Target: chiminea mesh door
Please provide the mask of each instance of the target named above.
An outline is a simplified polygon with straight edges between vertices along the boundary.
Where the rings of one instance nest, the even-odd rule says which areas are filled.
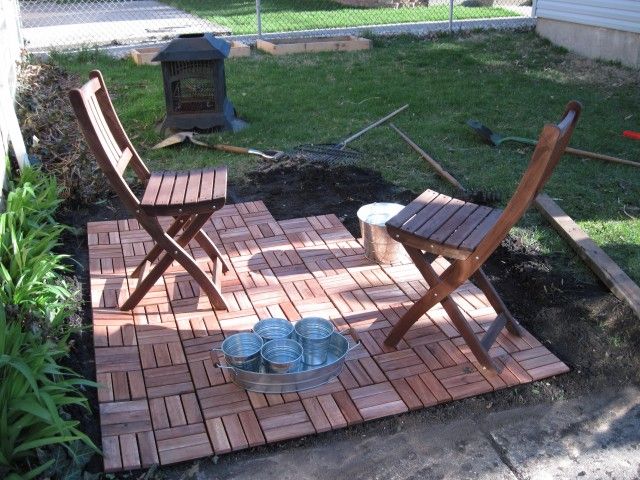
[[[168,129],[176,130],[208,132],[219,130],[239,131],[247,124],[237,117],[234,106],[227,97],[224,61],[230,50],[230,44],[226,41],[216,37],[209,33],[182,35],[172,41],[152,59],[161,62],[166,110],[166,115],[161,128],[163,133]]]
[[[171,102],[174,112],[179,113],[192,113],[210,111],[216,111],[215,87],[214,82],[215,75],[214,71],[215,67],[215,63],[210,61],[178,61],[168,63],[169,69],[171,97]]]

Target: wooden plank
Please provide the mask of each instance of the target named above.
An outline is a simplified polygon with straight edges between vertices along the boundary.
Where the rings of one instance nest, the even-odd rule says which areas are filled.
[[[429,237],[446,222],[464,205],[464,201],[454,198],[452,198],[450,202],[442,208],[434,215],[430,219],[430,220],[414,233],[420,236]]]
[[[414,410],[423,407],[422,403],[412,388],[408,384],[406,379],[403,378],[399,379],[390,381],[404,402],[410,410]]]
[[[335,401],[331,395],[324,395],[317,397],[317,399],[323,410],[333,429],[341,428],[347,426],[347,422]]]
[[[266,441],[254,412],[250,410],[238,413],[238,418],[239,418],[247,440],[250,447],[253,447],[264,444]]]
[[[222,421],[226,431],[230,443],[233,450],[237,450],[247,448],[249,444],[244,433],[239,417],[235,414],[230,414],[232,415],[223,416]]]
[[[159,460],[153,431],[143,432],[137,433],[137,437],[140,455],[141,468],[147,468],[155,464],[159,463]]]
[[[122,465],[123,469],[128,470],[140,468],[141,464],[140,459],[140,455],[138,450],[138,446],[135,434],[131,433],[132,434],[125,434],[120,436],[120,441],[122,457]]]
[[[171,196],[170,204],[175,205],[180,205],[184,203],[184,201],[189,175],[189,173],[185,171],[177,172],[177,173],[175,182]]]
[[[599,278],[612,292],[615,296],[629,305],[640,319],[640,287],[574,222],[560,207],[556,202],[544,193],[539,195],[534,202],[540,212],[570,245],[579,256]]]
[[[409,220],[438,196],[438,192],[431,190],[426,190],[396,215],[387,222],[387,225],[397,228],[400,228]]]
[[[453,198],[444,194],[438,194],[438,196],[422,209],[412,218],[405,223],[402,227],[403,231],[411,233],[414,233],[426,224],[432,217],[449,203]]]
[[[455,232],[458,227],[478,208],[478,205],[471,203],[466,203],[457,211],[430,236],[430,238],[433,242],[442,243]]]
[[[302,400],[302,402],[309,417],[317,433],[319,433],[331,430],[332,427],[316,396]]]
[[[451,234],[444,242],[444,245],[454,248],[457,248],[463,240],[469,236],[469,235],[492,210],[490,207],[480,206],[471,213]]]
[[[405,380],[418,397],[423,406],[427,407],[438,403],[438,400],[427,386],[420,376],[412,376],[414,377],[409,377]]]
[[[174,172],[164,172],[162,180],[158,194],[155,204],[158,205],[169,205],[171,197],[175,181],[176,173]]]
[[[227,437],[225,429],[221,418],[213,418],[206,421],[207,430],[215,453],[217,455],[229,452],[231,451],[231,446]]]
[[[491,230],[502,213],[502,210],[497,209],[493,209],[478,225],[462,242],[459,247],[461,249],[473,251],[478,245],[487,235],[490,230]]]
[[[202,171],[202,176],[200,188],[200,192],[198,200],[199,202],[212,200],[214,198],[213,195],[214,185],[216,174],[216,169],[207,169]]]
[[[198,199],[200,192],[200,186],[202,174],[200,170],[189,171],[189,177],[185,199],[185,203],[195,203]]]
[[[272,55],[282,55],[295,53],[312,52],[341,51],[348,51],[365,50],[371,48],[371,40],[353,36],[342,36],[344,37],[310,38],[272,39],[268,40],[258,39],[256,43],[256,48]]]
[[[122,463],[119,440],[117,436],[103,436],[102,439],[103,465],[106,472],[118,471],[118,470],[122,469]]]

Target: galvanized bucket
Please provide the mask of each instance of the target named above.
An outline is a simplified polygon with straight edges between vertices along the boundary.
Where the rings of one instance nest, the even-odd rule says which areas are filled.
[[[320,365],[326,363],[330,339],[334,331],[333,324],[328,320],[318,317],[308,317],[298,321],[295,325],[295,339],[302,345],[303,351],[303,363],[310,365]]]
[[[265,343],[271,340],[285,338],[291,338],[295,326],[286,319],[278,318],[269,318],[261,320],[254,325],[253,332],[260,336]]]
[[[301,345],[294,340],[288,339],[275,339],[264,344],[261,350],[262,361],[267,372],[272,373],[284,373],[299,371],[302,361],[303,349]]]
[[[255,371],[259,370],[261,362],[261,349],[263,345],[263,339],[254,333],[244,332],[232,335],[223,341],[220,349],[214,348],[213,351],[222,351],[228,365],[242,370]]]
[[[386,230],[385,223],[403,209],[403,205],[392,203],[373,203],[362,206],[357,212],[365,251],[365,256],[369,259],[378,263],[389,264],[400,261],[405,255],[402,245],[391,238]]]

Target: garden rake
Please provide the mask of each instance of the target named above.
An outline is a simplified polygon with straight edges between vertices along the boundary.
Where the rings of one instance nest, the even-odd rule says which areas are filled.
[[[346,146],[350,143],[355,140],[367,132],[381,125],[405,110],[409,105],[407,104],[394,111],[339,142],[332,144],[309,144],[301,145],[286,153],[287,157],[298,160],[302,160],[310,162],[321,162],[345,165],[354,163],[360,158],[361,152]]]

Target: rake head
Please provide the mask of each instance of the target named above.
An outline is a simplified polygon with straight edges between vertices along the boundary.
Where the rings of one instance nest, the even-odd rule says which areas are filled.
[[[327,163],[338,165],[350,165],[356,163],[361,156],[361,152],[351,148],[342,146],[335,144],[305,144],[297,147],[286,154],[290,159],[302,160],[310,162]]]

